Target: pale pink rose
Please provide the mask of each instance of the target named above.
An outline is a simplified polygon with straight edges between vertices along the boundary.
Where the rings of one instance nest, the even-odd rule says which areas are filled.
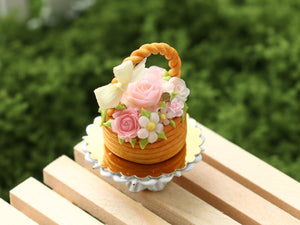
[[[134,107],[143,108],[151,112],[155,111],[157,110],[159,106],[159,102],[162,94],[162,86],[160,82],[152,77],[153,76],[145,76],[142,80],[128,84],[127,90],[123,93],[123,98],[122,96],[121,102],[128,106]]]
[[[175,99],[173,100],[167,104],[166,117],[170,119],[176,117],[180,117],[183,113],[183,112],[182,108],[184,107],[184,103],[181,101],[179,101]]]
[[[112,128],[112,131],[118,134],[119,138],[123,139],[128,142],[130,140],[136,137],[137,137],[137,133],[140,128],[140,126],[138,120],[138,113],[136,109],[131,107],[128,108],[121,111],[117,111],[112,115],[114,119],[111,124]]]
[[[180,101],[185,102],[187,100],[187,96],[190,94],[190,90],[186,87],[185,81],[181,79],[176,77],[172,77],[169,81],[170,83],[174,85],[174,87],[173,91],[177,93],[179,93],[174,97]]]
[[[163,76],[164,70],[163,68],[155,66],[152,66],[148,68],[145,74],[145,78],[149,79],[150,78],[154,79],[155,80],[161,80]]]

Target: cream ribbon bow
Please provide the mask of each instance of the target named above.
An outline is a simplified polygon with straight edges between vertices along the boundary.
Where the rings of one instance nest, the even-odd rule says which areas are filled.
[[[146,58],[135,67],[134,68],[132,61],[127,61],[113,68],[113,72],[115,77],[118,81],[118,83],[110,84],[100,87],[94,90],[98,104],[101,110],[115,107],[119,104],[122,97],[124,90],[125,92],[129,83],[138,81],[142,79],[147,69],[145,68]]]

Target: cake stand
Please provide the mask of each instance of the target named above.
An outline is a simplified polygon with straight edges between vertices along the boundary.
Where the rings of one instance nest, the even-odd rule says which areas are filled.
[[[100,126],[101,118],[100,116],[95,118],[93,124],[88,125],[86,129],[87,136],[83,136],[84,143],[82,148],[85,154],[85,160],[89,162],[93,165],[93,169],[99,169],[101,175],[108,178],[113,178],[114,182],[126,183],[128,190],[132,192],[139,192],[146,189],[153,191],[159,191],[163,190],[167,183],[171,181],[174,176],[180,177],[182,173],[192,170],[197,162],[201,161],[202,157],[201,152],[204,151],[202,146],[205,140],[199,124],[193,119],[187,116],[188,122],[186,148],[170,159],[164,162],[151,165],[143,165],[127,161],[115,155],[105,148],[103,138],[102,129]]]

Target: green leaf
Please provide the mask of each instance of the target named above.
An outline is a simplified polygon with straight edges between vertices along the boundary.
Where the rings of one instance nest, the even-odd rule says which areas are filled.
[[[165,109],[166,107],[167,106],[165,101],[164,101],[160,104],[161,108],[161,109]]]
[[[173,92],[172,91],[171,96],[172,101],[174,99],[177,94],[178,96],[178,93],[177,92]]]
[[[127,108],[125,104],[120,104],[114,108],[117,109],[115,110],[121,111]]]
[[[184,102],[184,105],[183,110],[186,112],[188,110],[188,106],[186,102]]]
[[[101,120],[100,127],[101,125],[102,127],[105,122],[106,116],[107,114],[107,110],[109,109],[102,110],[101,111],[99,107],[99,111],[101,114]]]
[[[139,144],[142,149],[144,149],[148,143],[148,139],[139,139]]]
[[[184,111],[181,117],[182,121],[182,123],[184,123],[186,114],[186,111]]]
[[[169,81],[171,78],[172,77],[168,74],[167,70],[164,70],[163,76],[163,80]]]
[[[173,120],[169,120],[171,126],[175,128],[176,126],[175,122]]]
[[[111,125],[111,121],[112,123],[113,119],[110,119],[106,122],[102,124],[106,126],[108,126],[106,127],[112,128]]]
[[[141,114],[141,115],[146,117],[150,119],[150,113],[146,110],[143,108],[142,107]]]
[[[167,138],[164,132],[160,132],[162,133],[157,133],[159,139],[160,138],[166,140],[167,140]]]
[[[129,141],[132,147],[133,149],[135,145],[135,144],[137,141],[137,139],[135,138],[133,139],[132,139]]]
[[[120,142],[121,146],[123,144],[125,140],[120,138],[118,135],[119,144]]]
[[[186,116],[186,113],[188,109],[187,103],[185,102],[184,101],[183,113],[181,117],[182,118],[182,122],[183,124]]]

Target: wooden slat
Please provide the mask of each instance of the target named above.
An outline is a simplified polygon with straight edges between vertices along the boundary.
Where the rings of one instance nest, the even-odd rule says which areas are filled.
[[[85,210],[106,223],[111,224],[168,224],[168,223],[141,205],[117,190],[116,189],[85,169],[66,156],[62,156],[51,163],[44,170],[44,182],[56,191]]]
[[[204,162],[199,162],[191,172],[184,173],[182,177],[174,179],[175,182],[188,190],[192,193],[219,209],[231,217],[243,224],[267,224],[278,225],[287,224],[300,225],[300,221],[291,215],[247,188],[224,174],[208,164]]]
[[[139,193],[130,193],[124,183],[119,183],[115,182],[110,178],[102,178],[98,170],[93,170],[91,164],[84,160],[84,155],[79,145],[75,146],[75,159],[78,163],[86,168],[112,185],[135,200],[141,202],[146,207],[168,221],[172,224],[234,224],[238,224],[238,223],[214,208],[208,204],[174,183],[170,183],[163,191],[157,192],[144,191]]]
[[[204,145],[206,150],[203,158],[206,162],[255,192],[279,207],[285,210],[300,220],[300,183],[293,179],[266,163],[217,134],[204,126],[201,125],[206,140]]]
[[[36,223],[32,220],[19,211],[9,204],[2,199],[0,197],[0,225],[21,225],[19,224],[26,225],[37,225],[37,223]]]
[[[53,191],[38,181],[33,178],[29,178],[10,191],[11,204],[32,219],[40,224],[45,224],[68,225],[77,224],[94,225],[98,225],[103,224],[94,218]]]
[[[299,222],[297,219],[260,196],[245,187],[224,174],[211,166],[204,162],[196,164],[195,169],[187,173],[183,173],[183,178],[175,178],[176,182],[194,194],[233,218],[243,224],[285,224],[285,222],[291,222],[287,224],[296,224]],[[84,154],[81,150],[82,143],[75,146],[74,155],[77,162],[100,176],[99,171],[91,169],[91,164],[85,161]],[[110,178],[108,181],[126,193],[126,188],[123,187],[116,183]]]

